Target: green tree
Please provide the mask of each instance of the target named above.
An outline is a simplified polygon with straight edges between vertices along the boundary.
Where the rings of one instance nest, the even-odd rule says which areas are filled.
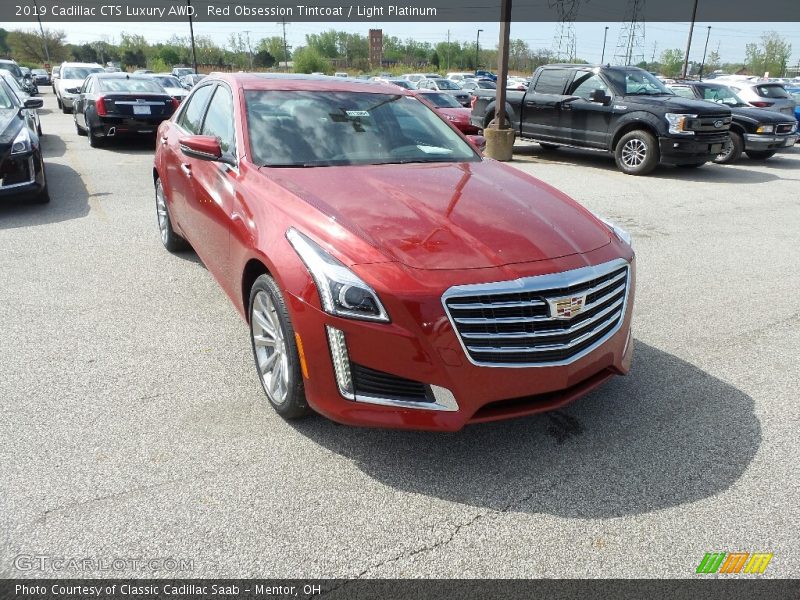
[[[678,49],[668,49],[661,53],[661,74],[670,78],[678,77],[681,73],[684,59],[684,54],[682,50]]]
[[[274,37],[264,38],[259,41],[256,47],[256,52],[266,52],[272,56],[276,62],[283,62],[290,60],[291,54],[290,52],[285,52],[283,38],[279,36],[272,36]]]
[[[254,66],[260,68],[270,68],[276,63],[275,59],[268,51],[264,50],[258,50],[254,55],[253,62]]]
[[[35,30],[24,31],[15,30],[9,32],[7,36],[7,44],[16,60],[43,64],[47,60],[42,36],[40,32]],[[47,44],[51,64],[59,63],[67,59],[70,51],[65,43],[66,34],[62,31],[44,29],[44,40]]]
[[[786,73],[786,69],[792,53],[792,45],[784,38],[776,32],[772,31],[762,35],[761,40],[761,46],[763,61],[762,69],[764,74],[768,73],[772,76],[784,76]]]
[[[7,43],[7,39],[8,31],[0,27],[0,54],[6,55],[10,53],[10,48]]]
[[[331,63],[314,48],[310,47],[304,47],[296,50],[293,57],[294,63],[294,71],[298,73],[310,73],[315,72],[332,73]]]

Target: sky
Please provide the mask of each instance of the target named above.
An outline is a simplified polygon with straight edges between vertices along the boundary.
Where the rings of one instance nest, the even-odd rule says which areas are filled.
[[[320,23],[297,22],[287,24],[288,44],[295,47],[305,45],[305,35],[331,29],[366,34],[369,28],[383,29],[385,36],[411,37],[434,44],[446,40],[448,30],[452,41],[475,41],[477,30],[482,28],[481,47],[495,47],[499,38],[499,23],[378,23],[374,22]],[[790,64],[794,66],[800,62],[800,23],[711,23],[697,22],[689,60],[701,61],[708,31],[707,27],[711,26],[708,51],[719,50],[723,62],[742,62],[745,57],[745,44],[758,41],[764,31],[777,31],[792,44],[793,54]],[[83,43],[105,38],[109,41],[117,40],[123,31],[143,34],[151,43],[165,41],[173,35],[188,36],[188,24],[147,22],[149,23],[64,23],[50,24],[52,28],[65,31],[69,43]],[[621,28],[621,23],[581,22],[576,24],[577,56],[591,62],[599,62],[602,54],[605,26],[609,26],[606,49],[606,62],[613,58]],[[250,38],[253,43],[262,38],[281,34],[281,24],[272,22],[212,23],[203,21],[194,23],[195,35],[209,35],[221,46],[226,43],[230,33],[250,30]],[[673,48],[685,49],[689,23],[646,23],[645,30],[645,58],[651,61],[654,51],[657,59],[664,49]],[[511,38],[525,40],[531,48],[552,48],[557,23],[521,23],[512,23]],[[36,23],[0,24],[7,29],[30,29],[38,27]]]

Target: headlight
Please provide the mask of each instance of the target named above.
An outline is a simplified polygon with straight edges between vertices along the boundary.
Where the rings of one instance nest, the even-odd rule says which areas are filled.
[[[607,226],[617,237],[628,245],[632,247],[632,238],[629,232],[608,219],[596,213],[592,213],[595,217]]]
[[[32,148],[31,139],[27,127],[23,127],[18,134],[12,143],[11,154],[21,154],[31,152]]]
[[[327,313],[342,317],[384,322],[390,322],[388,315],[374,290],[341,262],[323,250],[319,245],[303,234],[294,229],[289,229],[285,235],[308,269],[319,291],[322,307]]]
[[[665,116],[669,126],[669,133],[673,134],[688,135],[694,135],[694,131],[687,130],[688,122],[689,120],[698,117],[694,114],[688,114],[666,113]]]
[[[756,130],[756,133],[763,134],[769,134],[773,133],[775,129],[774,125],[759,125]]]

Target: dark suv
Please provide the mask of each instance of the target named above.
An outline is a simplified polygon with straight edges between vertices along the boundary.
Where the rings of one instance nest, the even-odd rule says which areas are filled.
[[[562,145],[611,152],[620,170],[628,174],[643,175],[652,171],[659,163],[696,168],[714,159],[728,142],[728,132],[731,122],[731,112],[728,107],[680,97],[668,89],[654,76],[640,68],[563,64],[537,68],[527,92],[508,91],[506,109],[511,125],[520,137],[537,141],[545,148],[554,149]],[[471,122],[485,129],[494,118],[495,106],[494,92],[475,90]]]

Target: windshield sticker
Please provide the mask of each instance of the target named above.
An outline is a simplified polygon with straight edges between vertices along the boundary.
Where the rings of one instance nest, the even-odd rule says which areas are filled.
[[[346,113],[349,117],[369,117],[370,115],[368,111],[356,110],[347,110]]]

